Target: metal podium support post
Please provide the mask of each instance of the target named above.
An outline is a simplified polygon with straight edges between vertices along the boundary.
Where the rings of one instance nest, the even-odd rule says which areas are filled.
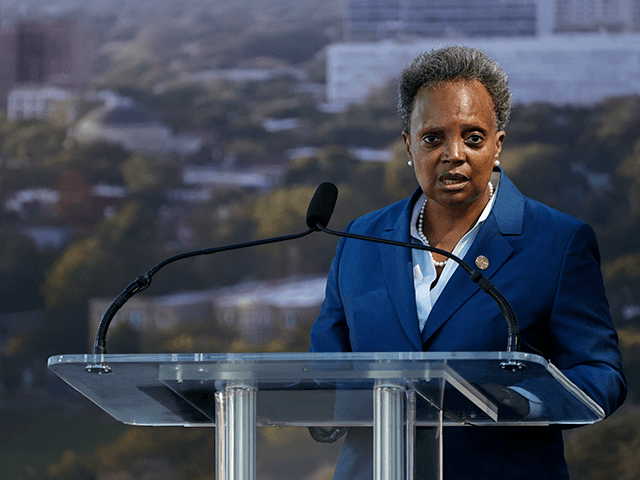
[[[415,425],[416,419],[416,393],[412,390],[408,390],[407,395],[405,426],[406,440],[405,438],[406,460],[406,480],[414,480],[415,473],[414,469],[415,461],[415,443],[416,429]]]
[[[399,385],[393,385],[387,382],[377,381],[373,391],[374,400],[373,425],[374,446],[373,459],[374,480],[396,480],[405,478],[405,470],[407,459],[405,455],[405,443],[407,439],[407,433],[404,428],[405,418],[406,388]]]
[[[216,480],[256,480],[256,410],[257,388],[242,386],[228,386],[224,392],[216,392],[216,459],[217,471]]]

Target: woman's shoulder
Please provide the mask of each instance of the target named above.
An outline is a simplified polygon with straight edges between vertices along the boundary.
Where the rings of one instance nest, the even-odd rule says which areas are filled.
[[[532,198],[524,196],[526,221],[530,222],[534,222],[542,226],[546,225],[550,228],[565,228],[568,230],[573,230],[579,227],[589,227],[586,223],[571,215]]]
[[[499,193],[500,204],[494,210],[501,219],[501,223],[508,226],[512,229],[519,230],[517,224],[521,221],[532,226],[536,226],[542,229],[557,229],[565,231],[572,231],[581,226],[588,226],[587,224],[571,215],[537,200],[522,194],[505,174],[501,180],[500,189],[504,191]]]
[[[562,252],[568,244],[583,245],[579,248],[598,251],[598,242],[594,229],[586,223],[570,215],[531,198],[525,197],[525,212],[523,226],[523,232],[527,241],[532,242],[539,246],[546,244],[551,248]]]

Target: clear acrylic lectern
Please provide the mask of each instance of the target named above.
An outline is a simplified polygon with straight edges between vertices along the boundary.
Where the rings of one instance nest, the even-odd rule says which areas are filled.
[[[413,479],[415,427],[431,427],[431,445],[421,446],[420,455],[430,455],[434,480],[442,477],[442,445],[443,425],[512,425],[587,424],[604,419],[604,412],[596,403],[574,385],[555,367],[538,355],[502,352],[399,353],[215,354],[60,355],[49,358],[49,368],[70,385],[118,420],[126,424],[145,426],[216,426],[217,480],[254,480],[256,476],[256,426],[373,427],[374,480]],[[495,391],[505,388],[532,394],[543,407],[534,415],[523,416],[499,403]]]

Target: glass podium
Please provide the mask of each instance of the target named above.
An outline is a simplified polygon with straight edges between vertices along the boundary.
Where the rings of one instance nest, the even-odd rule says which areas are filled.
[[[596,403],[574,385],[555,367],[540,356],[515,352],[401,352],[393,353],[192,354],[64,355],[51,357],[47,365],[57,375],[116,419],[126,424],[144,426],[216,426],[216,478],[220,480],[254,480],[256,476],[256,427],[285,426],[315,427],[327,433],[338,427],[372,427],[374,480],[414,479],[414,444],[416,427],[429,427],[429,445],[421,445],[420,454],[433,459],[431,469],[433,479],[442,478],[442,439],[444,426],[484,425],[521,426],[589,424],[604,419],[604,412]],[[502,394],[518,392],[535,399],[540,408],[525,415],[506,405]]]

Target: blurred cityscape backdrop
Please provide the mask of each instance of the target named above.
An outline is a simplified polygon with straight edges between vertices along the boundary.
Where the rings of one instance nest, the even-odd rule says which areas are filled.
[[[567,454],[574,480],[640,479],[640,417],[637,412],[640,379],[640,0],[235,0],[0,0],[0,441],[0,478],[14,480],[202,480],[214,478],[214,433],[209,429],[141,428],[121,426],[46,370],[46,359],[53,354],[90,353],[95,327],[107,306],[128,283],[160,261],[179,252],[305,231],[305,210],[318,183],[334,181],[341,191],[330,227],[341,229],[353,218],[411,194],[417,183],[406,163],[395,106],[395,84],[403,66],[423,50],[455,43],[481,47],[509,73],[516,103],[500,162],[522,192],[592,224],[598,235],[611,311],[619,333],[630,390],[626,407],[601,424],[567,432]],[[110,352],[254,352],[307,351],[309,327],[318,311],[336,240],[318,233],[299,241],[181,261],[158,273],[151,288],[130,301],[117,316],[108,338]],[[260,429],[258,463],[260,479],[329,480],[341,445],[316,445],[304,429]]]

